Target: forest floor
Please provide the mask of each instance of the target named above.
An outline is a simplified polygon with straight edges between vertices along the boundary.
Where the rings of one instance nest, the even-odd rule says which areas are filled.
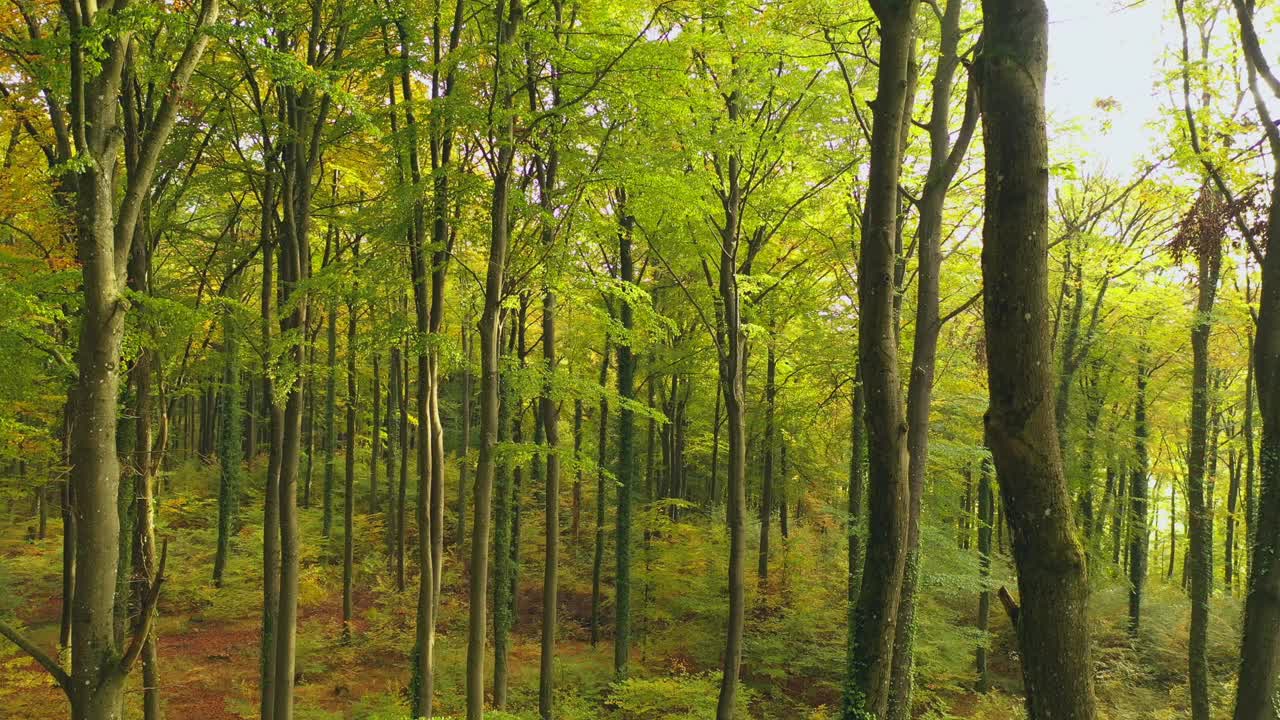
[[[612,683],[611,604],[607,594],[601,612],[605,634],[598,648],[588,642],[591,605],[591,533],[584,529],[578,544],[566,535],[561,584],[556,669],[557,703],[563,719],[688,720],[712,716],[723,615],[722,538],[703,524],[650,518],[656,528],[652,547],[637,552],[635,680],[624,688]],[[257,716],[261,591],[261,530],[254,522],[258,498],[250,494],[223,588],[214,588],[210,579],[214,551],[212,473],[196,468],[190,480],[160,496],[159,531],[170,543],[167,580],[160,604],[159,648],[162,701],[168,717],[184,720],[239,720]],[[341,621],[341,502],[336,499],[333,537],[322,540],[319,502],[301,512],[304,543],[301,565],[296,692],[296,720],[400,720],[404,718],[416,595],[416,566],[408,567],[406,592],[397,591],[383,551],[381,515],[356,514],[357,557],[354,625],[351,640],[344,642]],[[837,561],[843,534],[815,518],[780,549],[767,583],[752,583],[743,672],[752,718],[820,720],[836,716],[844,653],[843,568]],[[1021,717],[1017,658],[1011,626],[993,607],[990,652],[993,693],[973,692],[976,598],[967,563],[972,552],[935,551],[926,568],[918,616],[916,716],[924,719]],[[1185,596],[1159,583],[1152,590],[1140,649],[1135,649],[1122,628],[1127,587],[1105,576],[1094,583],[1095,660],[1102,717],[1170,720],[1185,716]],[[28,539],[30,517],[0,519],[0,614],[13,614],[42,648],[56,649],[60,612],[61,523],[52,513],[45,539]],[[541,597],[541,525],[531,516],[523,532],[521,579],[510,664],[509,714],[491,717],[536,718]],[[463,712],[467,570],[455,549],[448,549],[436,655],[436,714],[445,717]],[[6,643],[0,643],[0,718],[41,720],[66,717],[65,697],[36,663]],[[1220,701],[1229,696],[1238,599],[1215,599],[1215,612],[1229,619],[1212,627],[1211,654]],[[133,673],[127,704],[130,718],[141,716],[141,673]],[[1011,582],[1006,564],[997,562],[996,581]],[[611,570],[601,580],[611,588]]]

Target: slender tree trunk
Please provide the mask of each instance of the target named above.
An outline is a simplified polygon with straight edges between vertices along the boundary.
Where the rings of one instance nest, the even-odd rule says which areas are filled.
[[[625,339],[618,344],[618,391],[620,399],[618,433],[618,487],[616,544],[614,669],[617,679],[627,678],[631,639],[631,597],[632,511],[637,474],[635,444],[634,412],[630,406],[635,400],[635,357],[630,342],[634,321],[634,308],[624,299],[621,308],[621,318]],[[627,211],[625,190],[620,189],[617,194],[620,211],[618,232],[620,275],[621,282],[637,290],[632,252],[632,227],[634,220]]]
[[[252,465],[257,453],[257,439],[258,435],[257,420],[257,410],[258,406],[257,395],[257,381],[251,378],[246,384],[245,411],[244,426],[243,449],[245,459]]]
[[[283,407],[276,401],[274,394],[274,378],[268,369],[263,378],[264,399],[268,402],[270,438],[268,464],[264,490],[263,525],[263,580],[262,635],[260,646],[260,669],[259,708],[262,720],[274,720],[274,690],[278,607],[281,560],[280,549],[281,532],[279,507],[284,421]],[[275,259],[271,244],[264,244],[261,303],[261,328],[264,369],[269,368],[270,349],[273,323],[272,301],[274,294],[272,270]],[[271,237],[275,211],[273,174],[269,171],[264,183],[261,233],[266,240]]]
[[[607,490],[605,470],[608,454],[608,417],[609,405],[606,395],[602,393],[598,413],[596,514],[595,521],[595,537],[592,576],[592,596],[590,620],[590,640],[593,647],[598,645],[600,639],[602,588],[602,578],[605,550],[605,526]],[[610,338],[606,337],[604,351],[602,355],[599,382],[602,390],[607,387],[611,350]]]
[[[403,449],[406,431],[403,425],[404,413],[402,402],[401,378],[403,365],[399,348],[394,346],[389,353],[389,370],[387,412],[387,474],[391,507],[389,527],[389,561],[394,568],[397,590],[402,593],[405,588],[404,552],[405,536],[403,529],[404,513],[407,491],[407,470],[401,465],[397,471],[399,457]]]
[[[656,498],[654,485],[656,468],[655,459],[656,420],[654,415],[655,405],[654,406],[657,376],[650,372],[647,381],[648,389],[647,406],[650,412],[647,429],[646,448],[646,475],[645,479],[646,493],[646,502],[652,503]],[[713,505],[717,502],[715,473],[713,471],[711,479],[711,485],[710,500]],[[716,454],[718,439],[713,442],[713,461]],[[717,395],[719,395],[719,386],[717,382]]]
[[[1210,437],[1210,348],[1211,320],[1217,287],[1221,259],[1220,238],[1199,238],[1214,246],[1198,248],[1198,291],[1197,310],[1191,334],[1193,359],[1190,431],[1187,473],[1191,599],[1192,604],[1189,646],[1189,677],[1193,720],[1207,720],[1210,716],[1210,693],[1208,671],[1208,644],[1209,602],[1213,586],[1211,553],[1213,538],[1206,478]],[[1212,192],[1206,187],[1202,192]]]
[[[958,47],[961,34],[961,0],[948,0],[941,18],[939,57],[931,90],[931,109],[929,123],[930,163],[919,205],[920,212],[916,238],[919,253],[915,328],[906,409],[908,460],[907,560],[902,585],[898,623],[895,632],[890,688],[888,720],[906,720],[911,716],[916,598],[919,571],[920,517],[928,456],[929,426],[938,339],[942,326],[939,289],[942,259],[941,241],[946,195],[967,149],[977,121],[976,92],[967,92],[964,120],[953,144],[950,117],[952,91],[959,64]],[[907,132],[911,117],[903,117],[903,132]]]
[[[709,488],[709,499],[712,506],[718,505],[720,500],[719,469],[719,462],[720,438],[722,422],[722,410],[723,388],[721,384],[717,382],[713,419],[713,426]],[[650,456],[652,456],[652,444],[653,429],[655,422],[650,420]],[[650,382],[650,407],[653,406],[654,383]]]
[[[499,310],[501,305],[508,242],[509,198],[514,148],[514,117],[511,112],[512,60],[507,56],[511,53],[523,14],[523,6],[520,0],[510,0],[506,12],[500,10],[495,44],[499,54],[498,83],[506,89],[496,89],[505,111],[500,122],[491,122],[490,131],[496,142],[491,211],[490,251],[487,263],[484,306],[480,325],[481,345],[481,443],[475,489],[473,533],[469,595],[469,622],[466,687],[467,720],[483,720],[484,704],[484,669],[490,516],[494,479],[498,416],[499,342]]]
[[[1235,554],[1237,518],[1237,511],[1240,491],[1241,469],[1240,464],[1236,456],[1235,448],[1230,448],[1228,459],[1229,484],[1226,529],[1226,535],[1224,543],[1224,589],[1229,594],[1233,592],[1235,567],[1236,563]]]
[[[352,301],[347,304],[347,354],[346,373],[347,377],[346,422],[345,432],[346,436],[344,502],[343,593],[343,636],[346,641],[350,639],[353,613],[354,531],[354,480],[356,471],[357,441],[357,423],[358,393],[356,340],[357,324],[356,302]],[[355,249],[358,254],[358,241]]]
[[[869,524],[863,577],[856,609],[852,675],[846,679],[842,716],[848,720],[867,714],[883,718],[888,711],[895,638],[909,548],[910,488],[908,474],[908,431],[899,380],[895,300],[895,241],[899,203],[898,185],[901,169],[901,134],[905,122],[909,61],[914,43],[915,0],[877,0],[872,7],[881,24],[877,94],[873,107],[870,168],[859,267],[859,361],[867,402]]]
[[[316,403],[315,398],[315,344],[313,340],[307,344],[309,348],[305,351],[306,363],[304,372],[306,386],[304,404],[303,432],[306,439],[305,457],[306,461],[302,503],[303,508],[310,509],[311,505],[311,492],[313,484],[316,439],[315,416]]]
[[[503,457],[497,464],[496,476],[496,501],[494,505],[494,585],[493,596],[494,654],[493,703],[495,708],[502,710],[506,709],[509,673],[510,632],[513,625],[513,594],[516,587],[514,561],[517,554],[513,537],[515,494],[518,490],[512,476],[521,472],[517,464],[514,470],[511,461]],[[499,381],[500,391],[498,437],[499,444],[509,440],[515,445],[523,440],[518,433],[520,409],[515,387],[506,376],[500,376]],[[518,353],[526,315],[523,308],[516,318],[516,327],[507,332],[507,354],[509,358]]]
[[[789,537],[788,508],[788,447],[784,439],[779,447],[780,461],[778,484],[778,500],[780,532],[784,541],[784,548]]]
[[[765,398],[765,432],[760,514],[760,533],[757,578],[762,587],[766,584],[768,575],[770,521],[774,502],[773,493],[774,454],[776,399],[777,388],[776,383],[777,363],[774,334],[771,330],[767,343]]]
[[[728,472],[726,486],[726,518],[729,532],[728,587],[728,612],[720,689],[717,702],[716,720],[732,720],[735,713],[744,634],[745,608],[746,520],[746,345],[738,280],[739,270],[739,249],[744,201],[742,157],[731,151],[727,161],[727,188],[720,192],[725,219],[721,229],[720,245],[722,249],[717,264],[717,282],[719,323],[717,336],[719,377],[725,401],[728,442]],[[742,111],[740,90],[735,86],[725,98],[729,124],[737,123]],[[735,57],[734,78],[739,73]]]
[[[336,417],[337,334],[337,305],[329,308],[327,319],[327,353],[324,422],[324,474],[322,496],[322,534],[324,538],[330,538],[332,532],[333,516],[333,501],[335,477],[335,455],[337,440]]]
[[[1245,406],[1242,431],[1245,444],[1244,510],[1245,534],[1245,580],[1252,574],[1252,554],[1257,524],[1254,484],[1255,474],[1255,434],[1253,422],[1254,410],[1254,335],[1252,327],[1248,337],[1248,359],[1246,375]]]
[[[153,620],[156,610],[147,606],[146,597],[154,591],[157,580],[157,556],[155,545],[153,484],[154,472],[152,417],[152,377],[156,354],[152,349],[144,349],[130,370],[134,407],[134,485],[133,508],[136,529],[132,539],[132,602],[141,610],[132,627],[132,633],[144,633],[142,653],[143,675],[143,707],[145,720],[161,720],[159,667],[155,626]],[[151,257],[148,231],[149,207],[135,230],[128,261],[127,282],[131,290],[143,294],[151,293]],[[224,443],[235,442],[235,450],[240,450],[239,419],[238,414],[224,422]],[[228,409],[234,411],[239,398],[238,391],[235,399],[228,402]],[[227,356],[234,359],[234,347],[230,347]],[[43,537],[43,503],[42,518],[41,537]],[[238,469],[238,460],[233,466]],[[25,471],[25,462],[20,467]]]
[[[1022,605],[1016,622],[1029,720],[1092,720],[1096,715],[1089,642],[1088,585],[1085,553],[1077,537],[1059,449],[1053,406],[1047,401],[1053,392],[1048,313],[1048,158],[1044,103],[1048,31],[1047,10],[1042,0],[983,0],[984,49],[977,63],[986,155],[986,188],[982,259],[990,405],[985,422],[987,445],[991,449],[1011,537]]]
[[[978,616],[978,631],[983,634],[976,652],[977,686],[978,693],[987,693],[990,688],[990,682],[987,653],[991,598],[990,581],[990,571],[994,514],[994,496],[991,484],[991,462],[989,458],[983,457],[978,489],[979,520],[978,531],[978,545],[980,576],[983,588],[979,595]]]
[[[461,445],[458,474],[458,490],[456,514],[457,520],[455,543],[460,553],[466,538],[466,497],[468,489],[468,472],[470,468],[470,453],[472,420],[471,345],[469,328],[464,324],[462,335],[462,343],[464,360],[462,375],[462,403],[461,412],[462,416]]]
[[[583,405],[582,398],[575,399],[574,410],[573,441],[574,447],[575,478],[572,492],[571,535],[575,549],[579,541],[581,521],[583,474],[581,453],[583,422]]]
[[[1176,511],[1177,487],[1177,477],[1171,479],[1170,496],[1170,510],[1169,514],[1170,520],[1170,546],[1168,566],[1166,574],[1166,580],[1171,582],[1174,576],[1177,551],[1177,515]]]
[[[221,587],[227,562],[229,558],[231,537],[238,529],[238,510],[241,480],[241,462],[242,438],[240,401],[241,397],[237,330],[232,319],[223,318],[224,352],[222,420],[219,447],[220,478],[219,485],[217,541],[213,577],[214,587]]]
[[[59,648],[67,652],[71,645],[72,620],[71,613],[74,604],[76,565],[76,514],[74,508],[74,483],[68,478],[63,484],[60,495],[60,507],[63,524],[61,575],[62,579],[62,607],[59,634]],[[69,441],[73,424],[73,405],[69,400],[64,407],[62,454],[65,466],[70,469]]]
[[[380,410],[381,392],[380,357],[379,352],[372,352],[372,370],[373,384],[371,393],[372,397],[371,427],[370,432],[369,489],[369,511],[372,515],[380,512],[378,481],[378,469],[381,461],[383,449],[382,430],[380,423],[381,414]]]
[[[542,630],[540,654],[539,710],[542,720],[553,720],[554,663],[557,626],[559,547],[560,543],[560,508],[559,405],[553,394],[554,378],[557,368],[557,298],[552,285],[548,284],[543,294],[542,331],[543,360],[547,377],[538,404],[545,445],[544,528],[545,556],[544,560]],[[556,157],[554,150],[544,169],[542,197],[544,210],[551,210],[551,196],[556,184],[554,169]],[[543,227],[543,244],[550,251],[555,239],[550,223]],[[542,459],[535,457],[534,463]]]
[[[1134,430],[1135,448],[1130,491],[1132,510],[1132,523],[1129,535],[1129,554],[1131,559],[1129,567],[1130,594],[1129,599],[1129,633],[1135,641],[1141,626],[1141,609],[1147,576],[1148,560],[1147,556],[1149,468],[1147,441],[1148,436],[1146,395],[1149,376],[1147,365],[1147,347],[1139,350],[1134,407]]]
[[[847,577],[847,592],[846,603],[849,611],[848,624],[848,666],[845,671],[851,676],[854,661],[855,609],[860,590],[861,572],[860,564],[863,559],[861,531],[863,498],[865,443],[865,403],[860,373],[856,371],[852,382],[850,427],[851,435],[848,500],[848,515],[846,519],[846,532],[848,540]]]

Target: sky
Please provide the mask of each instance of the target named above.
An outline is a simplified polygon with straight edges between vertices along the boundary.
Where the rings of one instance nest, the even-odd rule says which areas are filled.
[[[1169,98],[1155,87],[1167,49],[1178,42],[1179,33],[1173,19],[1165,14],[1167,4],[1151,0],[1057,0],[1050,2],[1049,79],[1045,97],[1052,127],[1068,123],[1074,131],[1054,142],[1055,162],[1070,160],[1089,170],[1107,169],[1122,175],[1161,140],[1148,125],[1159,116],[1161,104]],[[1115,98],[1120,106],[1105,114],[1095,106],[1098,99]],[[1103,117],[1111,126],[1104,130]]]

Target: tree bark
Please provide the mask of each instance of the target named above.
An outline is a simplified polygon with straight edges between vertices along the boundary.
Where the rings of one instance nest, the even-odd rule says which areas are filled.
[[[918,252],[916,319],[906,409],[908,460],[907,560],[902,585],[898,624],[895,631],[888,720],[906,720],[910,717],[913,686],[913,645],[920,548],[920,516],[927,467],[930,417],[938,339],[942,326],[939,289],[942,258],[941,242],[946,195],[966,153],[977,121],[977,95],[970,89],[966,92],[965,114],[954,143],[951,136],[950,108],[956,72],[960,67],[958,48],[961,33],[961,1],[948,0],[941,18],[939,57],[931,90],[931,108],[928,129],[930,141],[930,162],[919,204],[919,220],[916,236]],[[910,118],[904,116],[903,125],[910,124]]]
[[[986,152],[986,186],[982,260],[990,406],[985,419],[986,442],[992,452],[1004,509],[1009,524],[1022,604],[1017,626],[1029,720],[1090,720],[1096,716],[1089,642],[1088,586],[1085,554],[1077,537],[1058,444],[1054,411],[1048,319],[1048,159],[1044,99],[1047,64],[1047,10],[1042,0],[983,0],[984,46],[977,68]]]
[[[621,304],[621,319],[625,337],[618,345],[617,378],[620,401],[618,432],[618,487],[616,544],[614,670],[617,679],[627,678],[631,639],[631,600],[632,510],[638,473],[636,464],[634,414],[631,405],[635,400],[635,357],[630,343],[634,326],[634,307],[624,299]],[[620,279],[632,290],[637,291],[632,248],[632,228],[635,220],[628,212],[626,191],[620,188],[617,194],[620,226],[618,230]]]
[[[611,351],[610,338],[606,337],[602,356],[599,383],[602,390],[598,413],[596,513],[595,522],[595,535],[592,577],[592,596],[590,620],[590,640],[593,647],[598,645],[600,638],[602,590],[602,578],[605,550],[605,527],[607,492],[605,470],[608,454],[608,415],[609,407],[607,396],[603,391],[607,386]]]
[[[357,323],[356,302],[352,300],[347,303],[347,321],[346,404],[345,431],[346,437],[344,499],[343,594],[343,638],[350,640],[353,615],[354,530],[355,477],[357,449],[357,422],[358,394],[356,341]],[[359,248],[357,239],[356,252]]]
[[[324,418],[324,453],[323,460],[324,470],[322,496],[322,536],[327,539],[331,536],[333,520],[333,501],[335,477],[335,454],[337,441],[336,418],[337,332],[337,310],[335,305],[329,309],[326,322],[327,352]]]
[[[1234,1],[1249,72],[1250,87],[1261,123],[1266,130],[1272,169],[1265,256],[1262,262],[1262,279],[1252,358],[1262,429],[1259,457],[1261,475],[1257,510],[1257,524],[1250,553],[1249,574],[1243,624],[1243,635],[1234,720],[1273,720],[1276,716],[1274,701],[1280,667],[1280,250],[1280,150],[1280,128],[1275,127],[1257,82],[1261,76],[1274,96],[1280,97],[1280,84],[1261,48],[1253,21],[1253,4],[1244,0]]]
[[[507,0],[506,10],[499,9],[495,48],[498,59],[496,94],[502,98],[503,118],[490,120],[490,132],[496,147],[492,189],[490,250],[487,264],[484,306],[480,325],[481,343],[481,442],[475,490],[473,534],[469,591],[469,621],[466,687],[467,720],[484,720],[484,669],[490,513],[494,478],[498,417],[499,339],[499,317],[508,244],[509,200],[512,165],[515,153],[514,118],[511,112],[512,59],[507,57],[513,48],[524,10],[521,0]]]
[[[1191,619],[1189,642],[1189,679],[1193,720],[1208,720],[1211,711],[1208,671],[1208,650],[1209,602],[1213,586],[1211,551],[1213,542],[1208,493],[1206,486],[1206,467],[1209,451],[1210,384],[1209,380],[1211,319],[1217,288],[1221,257],[1220,238],[1197,238],[1211,247],[1198,247],[1197,306],[1191,334],[1193,361],[1189,449],[1187,463],[1188,553],[1190,557]],[[1206,186],[1201,193],[1216,192]]]
[[[760,514],[760,536],[758,554],[757,579],[762,588],[767,583],[768,573],[770,524],[774,502],[774,455],[776,400],[777,388],[776,384],[777,362],[775,346],[776,338],[772,328],[767,341],[765,396],[765,432]]]
[[[372,352],[372,370],[373,384],[371,392],[372,402],[370,437],[369,486],[369,512],[374,515],[380,511],[378,480],[378,470],[383,450],[382,429],[380,425],[381,412],[381,392],[380,353]]]
[[[984,587],[979,595],[978,618],[978,629],[983,635],[976,652],[977,691],[984,694],[990,690],[990,680],[987,655],[989,640],[987,633],[989,629],[991,594],[989,585],[994,515],[994,496],[991,484],[991,462],[989,458],[983,457],[978,489],[979,520],[978,531],[978,545],[980,576]]]
[[[218,451],[220,467],[219,482],[217,539],[213,576],[214,587],[222,587],[226,565],[229,558],[231,537],[238,529],[238,510],[241,480],[242,416],[237,329],[232,318],[224,318],[223,325],[224,344],[223,361],[223,393],[221,433]]]
[[[1134,406],[1134,431],[1135,447],[1130,492],[1132,511],[1132,522],[1129,534],[1129,553],[1130,557],[1129,574],[1130,587],[1129,604],[1129,632],[1132,639],[1136,640],[1141,624],[1141,611],[1148,566],[1148,550],[1147,546],[1148,520],[1149,461],[1147,443],[1148,434],[1147,415],[1147,385],[1150,373],[1147,367],[1147,347],[1139,349]]]
[[[901,133],[905,122],[909,60],[914,44],[915,0],[876,0],[872,6],[881,26],[877,94],[873,109],[870,165],[859,266],[859,362],[867,403],[869,525],[862,582],[855,612],[852,674],[846,681],[842,715],[847,720],[867,714],[883,718],[888,712],[896,629],[908,554],[910,499],[907,427],[899,378],[895,301],[895,242],[899,202],[898,183],[901,171]]]

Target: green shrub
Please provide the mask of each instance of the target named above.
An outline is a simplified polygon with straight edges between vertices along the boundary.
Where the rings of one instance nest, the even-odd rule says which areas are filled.
[[[619,720],[709,720],[715,717],[719,686],[718,676],[710,674],[641,679],[633,678],[615,684],[605,703],[617,712]],[[739,718],[747,718],[750,692],[744,687],[740,687],[734,715]]]

